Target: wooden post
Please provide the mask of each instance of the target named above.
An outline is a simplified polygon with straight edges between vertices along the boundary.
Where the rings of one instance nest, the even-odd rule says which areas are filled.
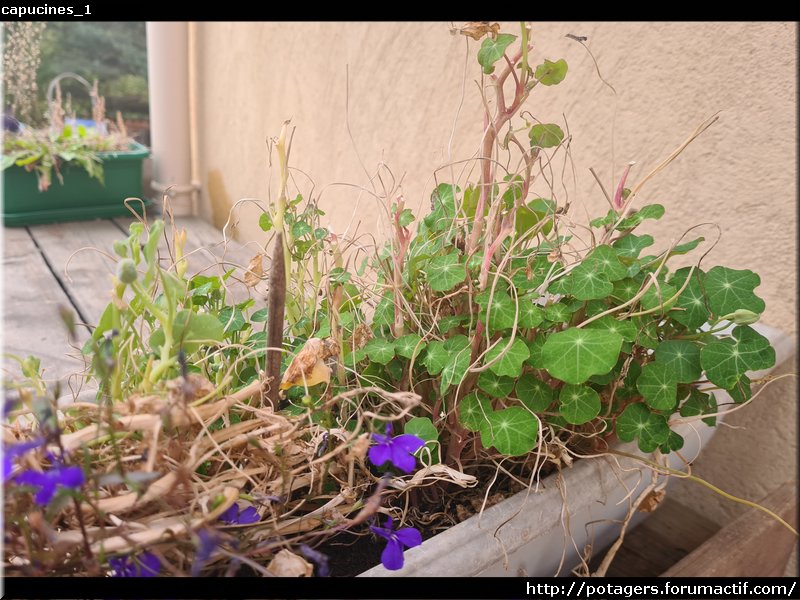
[[[281,364],[282,354],[278,349],[282,348],[286,291],[286,284],[283,239],[282,232],[277,232],[273,244],[274,248],[270,267],[271,269],[269,282],[268,303],[268,312],[267,347],[271,349],[267,351],[266,360],[266,373],[269,384],[267,399],[274,410],[278,410],[280,401],[279,390],[281,375]]]

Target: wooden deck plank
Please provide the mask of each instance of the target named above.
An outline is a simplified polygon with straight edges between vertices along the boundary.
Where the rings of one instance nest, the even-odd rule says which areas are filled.
[[[657,510],[637,527],[625,535],[624,541],[607,572],[608,577],[656,577],[681,560],[715,534],[720,528],[708,518],[688,507],[672,499],[667,490],[667,496]],[[591,560],[592,570],[598,567],[605,553]]]
[[[773,518],[754,508],[749,508],[746,512],[706,541],[689,555],[663,573],[664,577],[778,577],[783,575],[788,561],[796,542],[796,536]],[[797,528],[797,481],[793,480],[786,483],[757,503],[778,515],[793,527]]]
[[[3,351],[23,358],[31,354],[41,359],[45,380],[49,383],[81,370],[83,366],[79,351],[70,347],[67,333],[58,313],[59,306],[71,306],[68,298],[46,264],[26,228],[5,228],[4,232],[3,275]],[[20,373],[18,365],[14,361],[3,358],[3,372],[11,377],[18,377]],[[86,329],[78,328],[78,347],[87,337]]]
[[[109,301],[112,286],[111,277],[115,272],[116,258],[113,253],[112,246],[115,241],[123,239],[124,235],[110,218],[76,223],[62,223],[30,227],[31,233],[64,287],[77,306],[86,323],[90,325],[95,325]]]

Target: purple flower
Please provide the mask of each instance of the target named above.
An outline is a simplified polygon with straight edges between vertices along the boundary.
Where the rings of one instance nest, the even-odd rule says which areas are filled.
[[[40,505],[47,505],[50,501],[56,492],[56,487],[60,485],[67,488],[80,488],[84,482],[84,474],[80,467],[74,466],[66,466],[61,464],[57,464],[47,471],[39,472],[31,470],[25,471],[16,476],[15,481],[20,484],[29,485],[40,488],[34,497],[35,502]]]
[[[108,563],[112,570],[112,577],[153,577],[159,574],[161,567],[160,561],[157,556],[149,552],[145,552],[136,559],[129,555],[109,559]]]
[[[191,577],[197,577],[205,564],[210,558],[222,540],[216,531],[203,528],[196,531],[199,541],[192,566],[191,573]]]
[[[370,461],[376,466],[381,466],[388,461],[398,469],[406,473],[411,473],[416,466],[416,457],[412,454],[425,445],[425,441],[415,435],[405,434],[393,437],[391,435],[391,425],[387,423],[385,435],[375,433],[371,434],[376,444],[370,448],[368,455]]]
[[[370,530],[377,535],[387,540],[387,545],[381,556],[381,561],[384,567],[389,570],[398,570],[402,568],[404,561],[403,551],[404,547],[409,548],[417,546],[422,543],[422,538],[420,533],[417,529],[409,527],[402,528],[396,531],[393,530],[393,519],[388,516],[384,527],[371,525]]]
[[[260,521],[261,517],[253,506],[249,506],[240,511],[239,506],[235,503],[219,516],[219,520],[229,525],[242,525],[255,523]]]
[[[326,577],[330,576],[329,557],[305,544],[301,544],[300,550],[305,557],[317,565],[316,575],[320,577]]]
[[[38,438],[33,440],[3,447],[2,473],[4,483],[8,480],[13,469],[13,459],[35,448],[42,446],[45,442],[45,438]]]

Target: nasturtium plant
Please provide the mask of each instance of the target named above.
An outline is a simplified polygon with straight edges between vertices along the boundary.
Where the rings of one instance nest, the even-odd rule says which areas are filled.
[[[388,213],[388,239],[376,249],[325,226],[313,186],[302,194],[289,172],[287,128],[275,142],[281,190],[257,221],[275,251],[267,278],[262,254],[219,275],[186,275],[185,237],[175,231],[165,252],[165,221],[132,224],[127,237],[116,244],[112,299],[84,347],[103,405],[110,399],[123,415],[137,407],[131,400],[170,396],[150,426],[197,441],[202,462],[186,467],[199,499],[211,489],[230,490],[239,464],[292,477],[291,486],[244,487],[222,514],[226,524],[266,527],[317,511],[332,498],[346,498],[351,513],[309,517],[310,526],[332,533],[358,521],[357,508],[381,503],[393,518],[360,526],[386,542],[381,561],[391,570],[402,567],[404,550],[422,542],[418,531],[391,520],[425,514],[426,503],[491,472],[523,481],[576,459],[618,452],[618,442],[634,443],[643,454],[679,452],[685,443],[679,425],[688,421],[715,425],[727,405],[750,402],[761,371],[775,365],[775,351],[754,326],[765,310],[756,273],[712,264],[701,231],[681,237],[659,234],[657,222],[671,205],[666,185],[661,204],[643,205],[639,192],[651,175],[628,166],[607,196],[603,184],[594,187],[611,208],[589,217],[573,206],[561,167],[575,143],[565,121],[539,120],[528,97],[548,97],[568,73],[567,61],[546,59],[533,45],[527,25],[518,36],[499,32],[499,26],[476,22],[460,31],[479,41],[474,71],[480,81],[481,128],[476,154],[437,170],[424,211],[404,197],[400,183],[383,170],[369,183]],[[141,435],[112,434],[123,420],[115,416],[96,448],[81,445],[86,465],[118,451],[114,444],[135,444],[138,462],[142,457]],[[136,487],[127,468],[105,463],[102,477],[119,477],[103,489]],[[234,451],[223,431],[228,426],[243,431],[255,421]],[[209,558],[217,539],[201,527],[197,542]],[[185,435],[213,399],[213,421]],[[251,297],[234,301],[228,289],[235,282],[244,282]],[[319,570],[326,565],[318,550],[307,546],[301,551]],[[412,510],[400,509],[396,496],[414,490]],[[289,546],[306,537],[304,532],[279,536]],[[24,361],[26,376],[39,370],[35,361]],[[257,290],[269,279],[266,307]],[[74,468],[51,463],[45,474]],[[221,497],[198,509],[213,511]],[[155,456],[177,456],[176,447]],[[268,537],[255,529],[254,541]],[[227,455],[210,459],[221,448]]]

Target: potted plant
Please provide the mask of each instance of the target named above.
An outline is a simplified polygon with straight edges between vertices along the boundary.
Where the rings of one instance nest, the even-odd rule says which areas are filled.
[[[129,138],[119,112],[114,126],[105,118],[105,100],[97,93],[97,82],[92,86],[77,74],[65,73],[53,80],[49,93],[49,125],[41,129],[17,125],[5,135],[2,167],[3,175],[3,218],[6,225],[13,226],[129,215],[131,211],[125,203],[126,198],[142,198],[142,165],[149,152],[145,147]],[[91,120],[78,120],[63,108],[59,80],[68,76],[76,79],[88,87],[94,112]],[[130,206],[140,212],[150,201],[140,200]]]
[[[532,59],[528,24],[515,36],[487,23],[471,23],[460,31],[482,42],[477,57],[484,74],[485,124],[474,176],[437,184],[428,215],[414,215],[386,176],[374,194],[385,200],[393,236],[377,250],[338,236],[322,225],[316,200],[291,189],[289,123],[273,142],[278,168],[278,194],[259,219],[262,230],[275,233],[267,276],[262,252],[237,274],[190,276],[185,230],[166,235],[164,221],[132,224],[128,237],[114,245],[118,265],[111,300],[84,349],[99,389],[97,401],[55,409],[32,361],[26,361],[18,399],[5,409],[6,555],[16,573],[154,575],[159,573],[296,575],[357,573],[379,563],[369,574],[440,574],[442,555],[453,554],[460,567],[446,566],[447,574],[535,574],[530,565],[539,562],[545,575],[566,561],[562,550],[583,527],[562,528],[567,515],[593,520],[611,517],[600,509],[627,498],[616,517],[629,524],[640,506],[654,503],[670,475],[681,474],[705,435],[722,415],[755,399],[751,387],[777,360],[771,341],[754,327],[764,309],[752,271],[701,266],[703,238],[690,226],[685,237],[660,248],[652,236],[634,233],[640,224],[663,216],[664,206],[641,203],[642,189],[655,171],[626,188],[630,165],[621,176],[606,213],[583,225],[570,220],[568,208],[537,192],[547,162],[571,141],[558,124],[538,122],[521,110],[529,93],[560,83],[568,73],[565,60]],[[258,293],[269,277],[267,308],[229,300],[226,282],[235,275]],[[356,539],[366,559],[352,567],[340,543]],[[541,541],[536,560],[518,555],[531,540]],[[672,271],[671,259],[696,255],[694,262]],[[619,531],[595,531],[595,549]],[[513,152],[511,161],[498,161],[497,147]],[[582,555],[585,538],[577,537],[574,556]],[[444,535],[432,534],[461,520]]]

